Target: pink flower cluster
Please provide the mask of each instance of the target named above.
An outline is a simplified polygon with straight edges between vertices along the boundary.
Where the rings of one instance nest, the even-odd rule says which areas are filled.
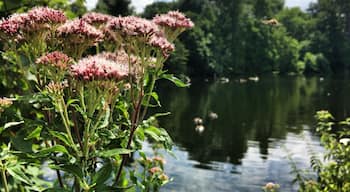
[[[152,174],[158,173],[162,172],[162,169],[159,167],[153,167],[149,169],[149,172]]]
[[[79,19],[76,19],[74,20],[69,21],[57,28],[57,30],[59,37],[66,38],[68,37],[73,39],[67,40],[65,41],[73,41],[73,43],[83,43],[87,40],[91,40],[94,43],[101,41],[103,37],[103,33],[99,30],[94,27],[83,20]]]
[[[59,10],[52,9],[47,7],[36,7],[32,9],[28,12],[28,14],[29,22],[34,23],[50,23],[55,24],[64,23],[67,19],[63,12]]]
[[[97,56],[122,64],[129,65],[129,61],[131,65],[134,65],[140,62],[138,58],[137,57],[133,55],[129,55],[124,51],[121,50],[116,53],[107,52],[103,52],[97,55]]]
[[[68,69],[67,68],[73,61],[72,59],[65,54],[61,52],[57,51],[55,51],[47,54],[37,59],[36,62],[38,64],[51,65],[56,67],[62,70]]]
[[[0,31],[12,37],[22,37],[23,34],[19,34],[21,33],[41,30],[50,28],[52,24],[57,24],[66,22],[66,17],[62,11],[56,10],[50,8],[44,7],[35,7],[26,13],[20,14],[12,14],[9,18],[5,19],[0,22]]]
[[[0,31],[5,34],[11,36],[17,36],[22,26],[23,28],[26,18],[27,14],[13,14],[7,19],[2,20],[0,23]]]
[[[159,48],[161,50],[164,57],[168,57],[172,51],[173,52],[175,50],[175,46],[166,39],[162,33],[160,33],[152,35],[149,41],[149,44],[154,47]]]
[[[100,26],[98,25],[106,24],[109,20],[113,19],[111,18],[113,17],[105,14],[93,12],[89,12],[89,13],[84,14],[81,19],[91,25],[95,25]]]
[[[194,23],[182,13],[178,11],[170,11],[166,14],[158,15],[153,18],[153,21],[157,24],[161,26],[169,27],[174,28],[192,28],[194,25]]]
[[[170,53],[174,50],[174,45],[169,42],[165,37],[163,33],[154,22],[141,18],[133,16],[128,16],[126,17],[117,17],[112,19],[107,23],[106,27],[106,31],[111,32],[115,32],[123,36],[136,36],[147,37],[146,43],[150,45],[161,49],[164,56],[168,57]]]
[[[153,34],[159,31],[159,29],[157,25],[153,22],[139,17],[132,16],[128,16],[126,17],[118,17],[114,18],[107,23],[106,29],[110,31],[114,31],[121,32],[123,36],[124,35],[137,36],[148,36]]]
[[[101,80],[116,80],[118,81],[123,79],[127,77],[128,75],[129,70],[128,65],[122,64],[106,58],[104,58],[100,55],[94,55],[96,56],[92,56],[85,58],[81,59],[77,64],[71,66],[71,72],[73,76],[77,79],[86,80],[84,81]]]

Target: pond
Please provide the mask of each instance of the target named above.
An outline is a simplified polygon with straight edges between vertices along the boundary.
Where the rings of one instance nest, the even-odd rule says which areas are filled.
[[[350,84],[347,77],[330,78],[316,77],[284,77],[270,76],[253,80],[232,80],[226,83],[218,81],[214,82],[194,81],[189,88],[179,88],[167,83],[161,83],[157,88],[160,92],[160,99],[162,103],[161,111],[170,111],[171,115],[160,118],[160,125],[166,128],[175,142],[174,153],[176,158],[166,154],[166,171],[173,181],[162,190],[164,191],[259,191],[268,182],[274,182],[281,185],[281,191],[297,191],[297,185],[292,182],[295,177],[291,172],[291,161],[287,159],[288,154],[299,169],[309,169],[309,149],[319,153],[323,150],[319,143],[319,138],[314,134],[315,124],[314,116],[316,111],[327,108],[338,120],[350,115],[350,101],[347,97],[350,93]],[[203,128],[196,127],[193,119],[197,117],[201,118],[203,122]]]

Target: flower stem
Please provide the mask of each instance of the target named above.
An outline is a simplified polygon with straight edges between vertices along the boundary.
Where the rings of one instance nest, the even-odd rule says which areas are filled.
[[[59,98],[59,108],[60,106],[59,112],[63,121],[63,123],[65,127],[68,137],[68,138],[72,144],[72,147],[77,154],[78,156],[78,151],[75,145],[74,140],[72,136],[69,124],[69,118],[68,114],[67,107],[64,102],[64,100],[63,98]]]
[[[138,122],[140,113],[141,105],[143,97],[143,95],[142,90],[141,90],[138,101],[135,107],[134,108],[132,115],[131,128],[129,137],[126,149],[130,149],[132,140],[137,127]],[[120,178],[122,171],[124,165],[127,159],[127,157],[125,154],[122,159],[122,161],[119,167],[115,182],[116,182],[117,185]]]
[[[151,84],[147,97],[146,101],[146,105],[142,113],[141,119],[145,119],[144,118],[147,112],[149,103],[151,98],[151,94],[154,88],[156,80],[156,78],[153,74],[152,76],[152,80]]]
[[[7,182],[6,171],[2,162],[2,159],[0,162],[1,173],[2,181],[4,189],[5,192],[9,192],[8,184]]]

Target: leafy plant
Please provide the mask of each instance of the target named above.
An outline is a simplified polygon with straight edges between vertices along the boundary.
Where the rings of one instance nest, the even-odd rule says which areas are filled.
[[[107,191],[114,190],[125,191],[137,188],[143,191],[158,191],[160,187],[170,181],[164,173],[160,159],[156,158],[151,164],[143,163],[145,171],[142,177],[136,177],[136,168],[125,169],[134,153],[141,152],[144,141],[152,142],[156,146],[171,151],[172,141],[167,132],[157,124],[156,118],[165,114],[157,114],[147,117],[148,108],[161,106],[158,95],[154,90],[156,81],[162,78],[170,80],[180,87],[188,86],[177,78],[163,70],[164,63],[174,49],[173,41],[185,30],[194,24],[180,12],[174,11],[155,17],[152,21],[133,16],[117,17],[96,13],[88,13],[80,19],[68,20],[62,11],[44,7],[37,7],[19,15],[15,14],[0,22],[0,37],[5,43],[3,57],[16,68],[16,73],[25,86],[14,99],[1,98],[0,113],[15,102],[23,103],[23,107],[13,106],[19,115],[19,121],[7,121],[0,129],[0,136],[6,138],[1,143],[0,168],[3,188],[7,191],[72,191]],[[47,182],[45,174],[40,171],[42,165],[56,173],[55,182]],[[158,165],[160,170],[155,170]]]

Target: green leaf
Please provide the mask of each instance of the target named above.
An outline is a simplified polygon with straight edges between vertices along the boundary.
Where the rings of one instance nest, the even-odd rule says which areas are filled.
[[[106,181],[111,177],[111,173],[113,172],[113,167],[110,161],[106,162],[102,168],[97,172],[96,173],[93,177],[92,180],[92,182],[98,184],[96,185],[100,185],[102,184]]]
[[[12,167],[8,167],[7,170],[12,177],[16,180],[18,180],[27,184],[30,185],[31,182],[29,178],[25,175],[23,169],[22,171],[18,164],[17,166],[16,164],[16,166]]]
[[[49,131],[50,134],[61,141],[68,146],[74,145],[74,144],[70,142],[69,138],[68,140],[68,135],[65,133],[54,131]]]
[[[156,141],[161,141],[162,140],[158,133],[151,129],[145,129],[145,133],[149,136]]]
[[[171,74],[162,74],[161,77],[162,78],[166,79],[172,82],[178,87],[189,87],[190,85],[188,82],[187,84],[173,75]]]
[[[5,124],[4,129],[6,129],[10,127],[16,126],[24,123],[24,121],[20,121],[18,122],[9,122]]]
[[[78,102],[80,100],[76,99],[69,99],[67,102],[67,107],[74,103],[74,102]]]
[[[150,103],[146,103],[146,99],[145,101],[144,99],[142,104],[146,106],[153,107],[160,107],[161,105],[161,103],[160,103],[158,94],[155,92],[150,93],[146,94],[146,96],[150,96],[152,98],[156,101],[157,104],[151,104],[151,101]],[[144,97],[146,98],[148,97]]]
[[[50,188],[45,190],[45,192],[72,192],[72,190],[66,189],[62,189],[59,185],[59,187]]]
[[[44,156],[52,153],[60,153],[60,152],[65,154],[69,154],[69,153],[65,147],[61,145],[56,145],[49,148],[45,149],[44,149],[36,153],[36,154],[40,156]]]
[[[30,133],[25,139],[25,140],[29,140],[35,138],[35,139],[39,139],[41,132],[43,127],[39,126],[35,129],[35,130]]]
[[[65,165],[50,165],[50,168],[57,170],[61,170],[65,172],[70,173],[77,177],[81,180],[83,180],[83,175],[82,170],[80,166],[75,164],[74,165],[72,164],[69,164]]]
[[[99,157],[106,157],[104,158],[112,157],[117,156],[115,155],[129,154],[134,151],[132,150],[120,148],[116,148],[118,149],[114,149],[103,151],[97,152],[96,156],[97,155]]]
[[[163,113],[157,113],[151,116],[157,118],[158,117],[167,116],[171,114],[171,112],[167,112]]]
[[[145,153],[141,151],[140,150],[139,154],[145,161],[147,158]]]
[[[107,127],[109,123],[110,113],[110,109],[111,108],[107,107],[106,112],[104,116],[104,120],[103,123],[99,126],[99,130],[100,129]]]
[[[32,147],[33,143],[29,140],[25,140],[25,139],[27,135],[27,130],[23,129],[21,129],[16,133],[15,137],[11,137],[11,142],[13,143],[13,147],[19,151],[26,153],[32,153]]]

